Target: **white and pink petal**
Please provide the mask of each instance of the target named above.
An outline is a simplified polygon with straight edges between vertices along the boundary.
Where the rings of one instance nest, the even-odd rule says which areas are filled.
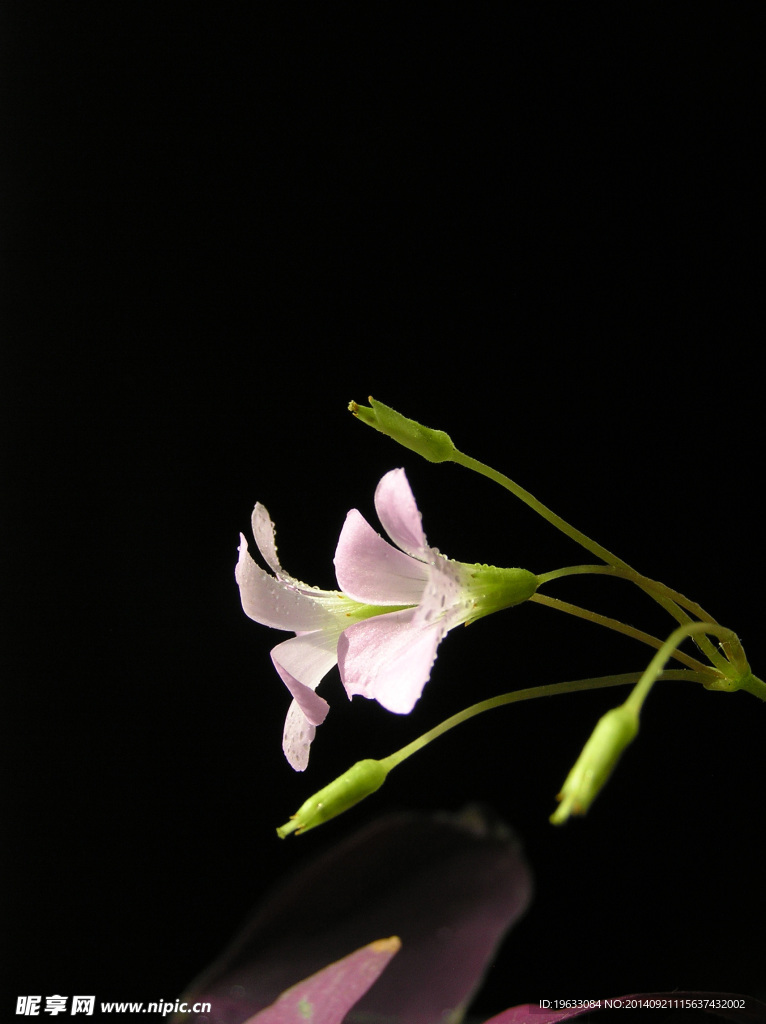
[[[275,669],[293,697],[286,720],[283,738],[283,749],[288,761],[295,770],[304,771],[308,763],[310,745],[314,737],[316,726],[323,722],[330,708],[324,699],[314,692],[319,683],[336,663],[337,630],[332,634],[318,632],[300,635],[282,642],[272,650],[271,656]]]
[[[283,734],[283,750],[288,762],[295,771],[304,771],[308,764],[311,744],[316,734],[316,727],[308,721],[297,702],[293,700],[290,705],[286,718]]]
[[[342,680],[349,697],[358,694],[376,700],[390,711],[401,714],[409,713],[419,698],[431,672],[438,646],[446,631],[437,623],[425,622],[417,613],[417,609],[410,608],[360,621],[345,630],[338,641],[338,663]]]
[[[255,541],[262,556],[275,575],[277,579],[288,584],[294,589],[313,598],[330,599],[338,596],[336,592],[322,590],[304,583],[285,571],[279,560],[276,544],[276,530],[267,510],[262,504],[256,503],[251,518],[251,524]]]
[[[475,601],[468,586],[469,580],[466,575],[471,569],[434,551],[430,567],[429,581],[425,588],[418,611],[419,618],[426,622],[440,622],[444,632],[470,619],[475,609]]]
[[[285,582],[276,579],[256,564],[250,555],[245,537],[240,535],[239,559],[235,572],[244,611],[248,616],[261,624],[276,628],[299,632],[326,628],[335,622],[335,617],[328,608],[322,598],[335,596],[319,592],[315,596],[297,590]]]
[[[337,640],[318,633],[300,635],[282,642],[271,650],[272,661],[279,675],[309,721],[314,725],[320,725],[329,711],[328,703],[314,691],[319,683],[336,663],[336,649]]]
[[[430,551],[422,525],[422,519],[403,468],[387,472],[377,486],[375,494],[375,506],[380,521],[391,540],[405,552],[422,561],[429,561]]]
[[[267,510],[261,503],[256,503],[251,518],[251,526],[256,544],[261,555],[277,577],[281,577],[283,572],[277,554],[275,534],[275,528]]]
[[[370,526],[358,510],[354,509],[347,514],[338,543],[334,560],[337,580],[342,591],[356,601],[377,605],[418,605],[429,577],[428,565],[391,545]]]

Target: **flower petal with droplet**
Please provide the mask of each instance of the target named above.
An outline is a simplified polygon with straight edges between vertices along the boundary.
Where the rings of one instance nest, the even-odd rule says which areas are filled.
[[[338,662],[342,680],[349,696],[359,694],[376,700],[390,711],[402,714],[409,713],[419,698],[429,677],[439,644],[446,631],[435,622],[416,621],[416,609],[410,608],[361,621],[345,630],[338,641]]]
[[[334,623],[334,616],[318,599],[299,592],[285,583],[276,579],[256,564],[250,556],[245,538],[240,534],[239,560],[235,571],[244,611],[251,618],[264,625],[299,632],[317,630]]]
[[[422,519],[403,468],[387,472],[377,486],[375,494],[375,506],[380,521],[391,540],[405,552],[423,561],[427,561],[430,553],[422,524]]]
[[[429,577],[428,568],[425,564],[391,545],[374,530],[357,510],[353,509],[347,515],[338,543],[335,555],[336,576],[341,590],[355,600],[377,605],[418,605]]]

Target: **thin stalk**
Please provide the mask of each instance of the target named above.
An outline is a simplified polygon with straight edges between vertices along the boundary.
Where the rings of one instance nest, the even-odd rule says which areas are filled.
[[[638,640],[656,649],[660,648],[664,641],[636,628],[612,618],[600,614],[565,601],[536,592],[529,600],[595,623]],[[680,650],[674,650],[672,657],[698,672],[715,672],[709,666]]]
[[[766,702],[766,682],[749,672],[741,679],[739,688],[748,692]]]
[[[609,565],[578,565],[560,568],[537,576],[539,584],[572,575],[594,573],[614,576],[638,583],[645,589],[655,591],[657,595],[666,597],[700,619],[717,625],[716,620],[698,604],[692,601],[679,592],[674,590],[659,582],[643,575],[632,569]],[[687,616],[683,621],[689,621]]]
[[[646,673],[642,671],[622,674],[584,679],[517,690],[488,699],[473,705],[447,719],[404,747],[380,761],[387,772],[440,736],[466,721],[486,711],[513,703],[542,697],[586,690],[638,683]],[[662,671],[653,680],[681,680],[706,683],[710,674],[679,669]]]
[[[738,639],[732,631],[713,623],[702,622],[681,625],[675,629],[654,656],[624,704],[638,715],[645,700],[655,682],[662,678],[664,666],[680,643],[688,636],[694,636],[705,632],[736,645],[741,650]],[[730,681],[729,685],[725,683],[719,688],[732,689],[741,688],[742,674],[732,675],[735,666],[729,664],[729,671],[726,675]],[[709,679],[705,684],[709,686]]]
[[[456,449],[452,461],[478,473],[494,481],[509,491],[567,536],[608,564],[625,568],[632,568],[611,552],[568,523],[510,478]]]
[[[560,517],[513,480],[489,466],[461,452],[456,447],[450,457],[455,463],[486,477],[499,484],[540,515],[553,526],[608,565],[626,570],[636,575],[629,577],[655,600],[679,622],[691,621],[689,617],[679,608],[674,599],[660,594],[648,586],[649,580],[634,569],[626,562]],[[706,648],[705,652],[710,657],[710,651]]]
[[[609,565],[578,565],[556,569],[538,576],[538,585],[572,575],[589,574],[599,574],[615,576],[636,583],[646,592],[657,599],[667,598],[669,602],[668,610],[679,623],[684,624],[691,622],[689,615],[684,612],[683,607],[701,619],[717,626],[716,620],[709,616],[701,606],[661,583],[638,574],[635,570]],[[715,647],[703,632],[694,640],[719,670],[724,671],[728,661]]]

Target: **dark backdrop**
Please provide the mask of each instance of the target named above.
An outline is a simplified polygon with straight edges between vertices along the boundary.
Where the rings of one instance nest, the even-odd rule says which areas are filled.
[[[578,549],[496,487],[452,466],[430,466],[352,420],[345,406],[370,394],[450,434],[461,448],[503,470],[626,560],[697,599],[742,636],[756,672],[765,667],[757,583],[763,555],[757,493],[761,462],[759,328],[762,310],[752,29],[743,10],[644,7],[631,15],[549,9],[528,24],[485,12],[472,17],[294,8],[281,19],[235,5],[115,9],[79,4],[45,14],[6,10],[6,260],[4,613],[7,894],[6,1013],[19,994],[93,992],[103,999],[171,999],[215,955],[272,882],[385,808],[457,808],[474,799],[493,806],[522,836],[537,879],[537,900],[497,957],[481,1007],[487,1014],[515,1002],[687,987],[763,993],[762,787],[764,710],[754,699],[666,684],[649,698],[639,739],[588,817],[556,830],[547,821],[558,788],[597,717],[617,699],[608,691],[504,709],[464,727],[400,769],[378,796],[331,826],[280,844],[273,831],[306,796],[359,757],[384,755],[469,702],[519,686],[644,667],[647,649],[531,604],[448,636],[417,711],[402,720],[360,699],[347,703],[335,672],[321,686],[332,705],[304,777],[290,771],[279,748],[287,697],[267,657],[277,637],[243,617],[233,576],[238,537],[258,499],[276,520],[284,565],[307,582],[333,587],[331,554],[346,511],[354,505],[373,519],[372,491],[385,470],[406,466],[431,542],[453,557],[542,570],[582,560]],[[615,580],[561,585],[560,595],[668,632],[661,616]]]

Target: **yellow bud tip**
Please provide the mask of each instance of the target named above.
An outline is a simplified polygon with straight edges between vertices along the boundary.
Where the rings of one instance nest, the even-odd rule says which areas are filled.
[[[370,407],[361,406],[353,400],[349,405],[349,410],[364,423],[385,434],[405,447],[414,451],[429,461],[434,462],[451,461],[456,450],[450,438],[444,431],[432,429],[406,417],[369,396]]]
[[[369,944],[369,948],[378,953],[398,952],[402,945],[401,940],[398,936],[390,936],[392,937],[375,940]]]
[[[290,834],[298,829],[298,823],[294,814],[288,823],[276,829],[277,834],[279,838],[284,839]],[[299,835],[300,830],[298,830]]]
[[[579,801],[573,801],[561,802],[564,797],[564,793],[557,795],[556,799],[560,802],[554,813],[550,815],[549,820],[552,824],[557,825],[563,824],[570,816],[580,816],[584,814],[585,810]]]

